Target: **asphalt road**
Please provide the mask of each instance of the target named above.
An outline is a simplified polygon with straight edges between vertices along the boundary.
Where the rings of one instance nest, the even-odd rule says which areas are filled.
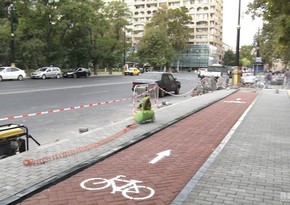
[[[89,78],[69,79],[53,79],[39,80],[27,79],[23,81],[2,81],[0,85],[0,123],[5,124],[12,123],[23,124],[29,128],[29,133],[41,144],[51,143],[55,141],[77,135],[79,135],[79,128],[85,127],[90,130],[105,126],[109,124],[116,123],[132,116],[133,109],[131,83],[135,76],[93,76]],[[197,84],[197,77],[195,73],[191,72],[185,72],[183,73],[174,73],[175,77],[181,82],[182,86],[179,97],[169,96],[159,100],[159,104],[163,101],[174,103],[185,99],[191,95],[183,96]],[[37,145],[31,142],[30,147],[32,148]],[[78,106],[87,106],[87,107],[77,109]],[[27,114],[31,114],[34,116],[24,117]],[[19,119],[14,117],[19,115]]]

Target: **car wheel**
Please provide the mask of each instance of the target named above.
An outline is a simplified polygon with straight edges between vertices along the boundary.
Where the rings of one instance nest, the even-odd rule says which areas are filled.
[[[178,93],[179,95],[180,89],[180,87],[178,85],[175,91],[176,96]]]
[[[0,77],[0,81],[4,80],[3,79],[1,75]]]
[[[87,74],[86,72],[85,77],[88,78],[89,76],[88,72]]]
[[[42,78],[43,80],[47,78],[46,77],[45,75],[42,75]]]
[[[58,75],[57,73],[56,78],[59,79],[60,77],[59,73]]]
[[[21,75],[19,75],[17,79],[20,81],[23,80],[23,76]]]
[[[77,75],[75,74],[72,76],[75,78],[77,78]]]

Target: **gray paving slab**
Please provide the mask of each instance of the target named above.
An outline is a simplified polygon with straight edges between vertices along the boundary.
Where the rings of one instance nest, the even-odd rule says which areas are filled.
[[[0,204],[7,204],[12,203],[26,195],[34,192],[38,189],[62,179],[68,175],[97,162],[103,160],[114,153],[127,147],[147,137],[151,134],[165,128],[178,120],[195,112],[237,91],[236,89],[230,89],[217,91],[203,95],[190,98],[179,103],[175,103],[169,106],[163,107],[156,110],[156,123],[138,124],[133,128],[119,137],[112,138],[116,133],[121,132],[134,121],[131,117],[115,124],[84,133],[80,136],[73,136],[68,139],[61,140],[54,143],[41,146],[20,154],[0,160],[0,166],[1,172],[0,179],[1,183],[0,194]],[[93,149],[78,153],[68,157],[62,157],[37,166],[23,166],[23,160],[28,159],[40,159],[64,152],[68,150],[73,150],[81,147],[85,147],[97,143],[101,145]],[[113,140],[106,141],[109,138]]]
[[[290,204],[290,125],[290,103],[288,91],[282,90],[277,93],[275,89],[265,89],[260,92],[258,98],[254,102],[246,115],[243,115],[211,157],[212,161],[206,163],[172,202],[171,205],[190,204],[276,204]],[[207,165],[206,170],[203,167]]]

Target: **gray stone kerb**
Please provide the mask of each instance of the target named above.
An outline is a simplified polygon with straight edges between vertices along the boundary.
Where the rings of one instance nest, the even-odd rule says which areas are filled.
[[[156,120],[154,123],[136,124],[134,128],[130,130],[121,136],[96,148],[67,157],[58,159],[36,166],[23,166],[23,160],[28,159],[39,159],[60,153],[99,142],[121,131],[133,122],[133,118],[128,118],[120,122],[84,133],[79,136],[74,136],[68,139],[61,140],[54,143],[41,146],[29,151],[0,160],[0,168],[2,172],[0,179],[2,186],[0,189],[0,204],[9,204],[18,202],[27,196],[44,189],[53,183],[56,183],[92,165],[97,163],[118,152],[138,142],[163,129],[188,116],[228,96],[237,91],[235,88],[228,90],[221,90],[190,98],[184,101],[167,106],[156,110]]]

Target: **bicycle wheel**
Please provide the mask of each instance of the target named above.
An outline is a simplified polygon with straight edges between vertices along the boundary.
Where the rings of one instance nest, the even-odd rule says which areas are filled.
[[[136,191],[135,187],[129,187],[125,189],[122,191],[122,195],[126,198],[133,200],[143,200],[147,199],[151,197],[155,194],[155,192],[152,188],[145,186],[137,186],[137,188],[139,192]]]
[[[83,189],[90,190],[99,190],[104,189],[110,186],[110,181],[106,179],[102,178],[89,178],[91,179],[87,179],[80,183],[80,185]]]

